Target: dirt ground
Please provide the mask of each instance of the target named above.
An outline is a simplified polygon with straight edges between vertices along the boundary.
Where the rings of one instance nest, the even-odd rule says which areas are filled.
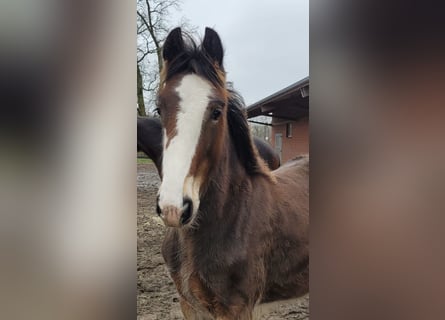
[[[138,206],[137,219],[138,225],[137,230],[138,234],[137,271],[138,280],[137,285],[138,292],[137,299],[137,308],[138,320],[153,320],[176,319],[183,319],[179,305],[179,298],[172,280],[169,276],[161,254],[160,247],[164,236],[165,228],[162,222],[157,216],[155,212],[155,200],[160,181],[154,165],[150,164],[138,164],[137,185],[137,198]],[[305,296],[293,304],[280,305],[272,311],[262,316],[260,320],[297,319],[309,319],[309,297]]]

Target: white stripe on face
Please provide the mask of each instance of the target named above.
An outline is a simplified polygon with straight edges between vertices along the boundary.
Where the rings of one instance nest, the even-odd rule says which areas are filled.
[[[180,99],[177,113],[176,124],[176,135],[172,138],[167,147],[166,142],[167,137],[164,133],[163,172],[163,177],[159,193],[159,205],[161,209],[167,206],[173,206],[177,208],[182,208],[184,195],[190,197],[194,203],[194,211],[196,211],[199,199],[199,193],[196,187],[187,189],[193,189],[193,194],[184,194],[184,184],[190,168],[199,141],[203,120],[209,101],[209,97],[212,91],[211,85],[195,74],[190,74],[183,77],[176,90],[177,94]],[[189,180],[187,184],[194,184]],[[186,180],[194,179],[190,177]]]

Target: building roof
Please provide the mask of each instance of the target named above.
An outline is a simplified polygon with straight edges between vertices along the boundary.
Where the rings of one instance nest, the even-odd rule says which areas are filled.
[[[290,85],[279,91],[274,93],[247,107],[247,112],[248,118],[256,117],[261,115],[288,120],[297,120],[303,117],[307,117],[309,113],[309,77],[307,77]]]

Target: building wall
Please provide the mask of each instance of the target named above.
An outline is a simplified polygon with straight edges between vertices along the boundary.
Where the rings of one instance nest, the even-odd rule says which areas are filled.
[[[300,154],[304,154],[309,153],[309,128],[308,119],[304,119],[297,121],[284,121],[280,119],[272,119],[272,125],[271,144],[274,149],[276,149],[276,134],[281,134],[282,138],[282,157],[281,162],[283,163],[295,157]],[[286,137],[286,131],[287,123],[292,123],[292,137]]]

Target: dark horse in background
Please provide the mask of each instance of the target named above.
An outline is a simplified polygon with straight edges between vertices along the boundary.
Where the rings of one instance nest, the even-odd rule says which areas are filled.
[[[203,43],[199,46],[189,37],[183,39],[181,28],[175,28],[168,36],[163,47],[164,69],[162,73],[158,102],[164,136],[162,167],[163,173],[157,201],[157,212],[168,228],[162,247],[162,253],[180,297],[181,309],[186,319],[216,319],[221,320],[252,319],[256,308],[270,302],[296,298],[308,292],[309,264],[309,157],[303,155],[272,172],[260,158],[252,140],[242,100],[235,91],[227,87],[223,65],[223,50],[220,38],[214,30],[206,28]]]
[[[157,169],[160,176],[162,171],[162,152],[163,148],[162,143],[162,127],[160,119],[149,117],[138,117],[137,122],[137,150],[142,151],[151,159],[152,159]],[[277,169],[280,165],[280,160],[278,154],[273,150],[271,146],[260,138],[254,137],[253,140],[260,156],[264,159],[271,170]]]
[[[162,171],[162,153],[163,149],[162,142],[162,126],[160,120],[156,118],[144,117],[137,117],[137,151],[143,151],[154,163],[157,169],[160,176]]]

